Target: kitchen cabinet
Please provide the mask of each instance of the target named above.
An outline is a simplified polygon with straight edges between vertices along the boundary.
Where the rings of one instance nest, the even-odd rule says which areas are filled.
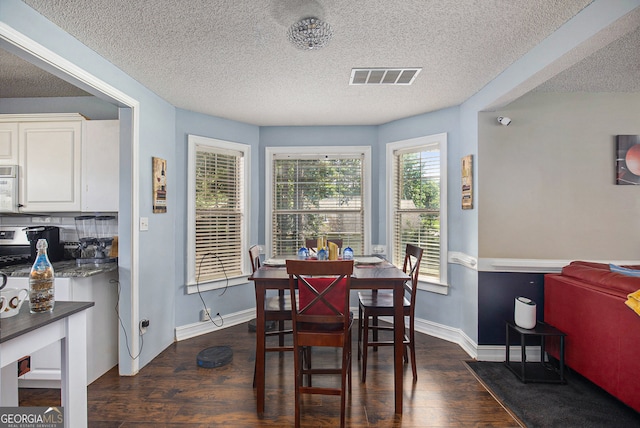
[[[82,158],[82,193],[81,197],[82,211],[87,212],[118,212],[119,203],[119,120],[105,120],[95,121],[84,121],[85,127],[84,132]]]
[[[0,122],[0,163],[4,165],[16,165],[18,162],[18,123],[4,123]]]
[[[114,309],[117,305],[117,270],[88,277],[66,278],[55,278],[55,297],[57,301],[95,302],[95,305],[87,310],[87,336],[86,340],[87,350],[87,386],[118,364],[118,318]],[[60,343],[58,342],[31,354],[31,371],[19,378],[19,386],[33,388],[59,388],[61,375],[60,364]],[[10,277],[8,286],[16,288],[28,287],[28,278],[20,278]]]
[[[87,120],[79,114],[45,114],[15,115],[0,115],[0,165],[20,165],[19,185],[21,212],[27,213],[46,212],[118,212],[119,176],[119,120],[99,121]]]
[[[80,211],[81,168],[82,120],[67,120],[69,121],[35,122],[19,123],[19,163],[23,169],[20,178],[20,201],[23,206],[22,210],[26,212]]]

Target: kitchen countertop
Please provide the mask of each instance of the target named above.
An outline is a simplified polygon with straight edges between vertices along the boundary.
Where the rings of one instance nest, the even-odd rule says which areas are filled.
[[[118,262],[98,264],[87,264],[77,265],[76,260],[65,260],[67,261],[54,262],[53,265],[55,278],[83,278],[114,271],[118,269]],[[29,264],[19,264],[2,268],[0,271],[10,277],[28,277],[32,266],[30,262]]]

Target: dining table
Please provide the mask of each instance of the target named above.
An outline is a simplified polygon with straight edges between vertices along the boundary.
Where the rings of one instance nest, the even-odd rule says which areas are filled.
[[[404,330],[403,315],[404,283],[411,278],[401,269],[381,257],[357,256],[354,259],[354,268],[351,280],[351,290],[393,290],[394,300],[394,397],[396,414],[402,414],[403,406],[403,344]],[[267,290],[288,290],[289,286],[285,263],[286,257],[267,260],[248,278],[255,283],[256,303],[256,371],[257,414],[263,415],[265,406],[265,348],[266,344],[265,327],[265,301]]]

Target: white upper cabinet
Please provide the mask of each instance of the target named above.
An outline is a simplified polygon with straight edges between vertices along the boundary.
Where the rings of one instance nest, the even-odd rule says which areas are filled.
[[[18,165],[18,123],[6,123],[0,122],[0,165]]]
[[[118,212],[119,202],[119,120],[103,120],[97,121],[85,121],[82,157],[82,211],[89,212]]]
[[[19,185],[21,213],[47,212],[118,212],[119,172],[119,124],[118,120],[100,121],[90,121],[78,114],[35,114],[31,115],[0,115],[0,165],[16,164],[20,166]]]
[[[34,122],[19,123],[19,132],[20,162],[22,169],[20,184],[22,211],[27,212],[72,211],[80,211],[82,123],[79,119],[74,121]]]

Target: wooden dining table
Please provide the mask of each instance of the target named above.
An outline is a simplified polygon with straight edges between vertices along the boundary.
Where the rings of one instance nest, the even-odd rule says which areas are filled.
[[[357,256],[351,281],[351,290],[393,290],[394,300],[394,380],[395,414],[402,414],[403,406],[403,350],[404,324],[402,319],[403,315],[404,283],[411,278],[400,269],[382,258],[379,262],[372,261],[371,257],[361,258],[367,262],[360,264]],[[288,275],[284,266],[278,265],[263,265],[248,278],[255,282],[256,304],[256,375],[257,413],[261,415],[264,413],[265,401],[265,316],[264,311],[266,290],[289,290]]]

